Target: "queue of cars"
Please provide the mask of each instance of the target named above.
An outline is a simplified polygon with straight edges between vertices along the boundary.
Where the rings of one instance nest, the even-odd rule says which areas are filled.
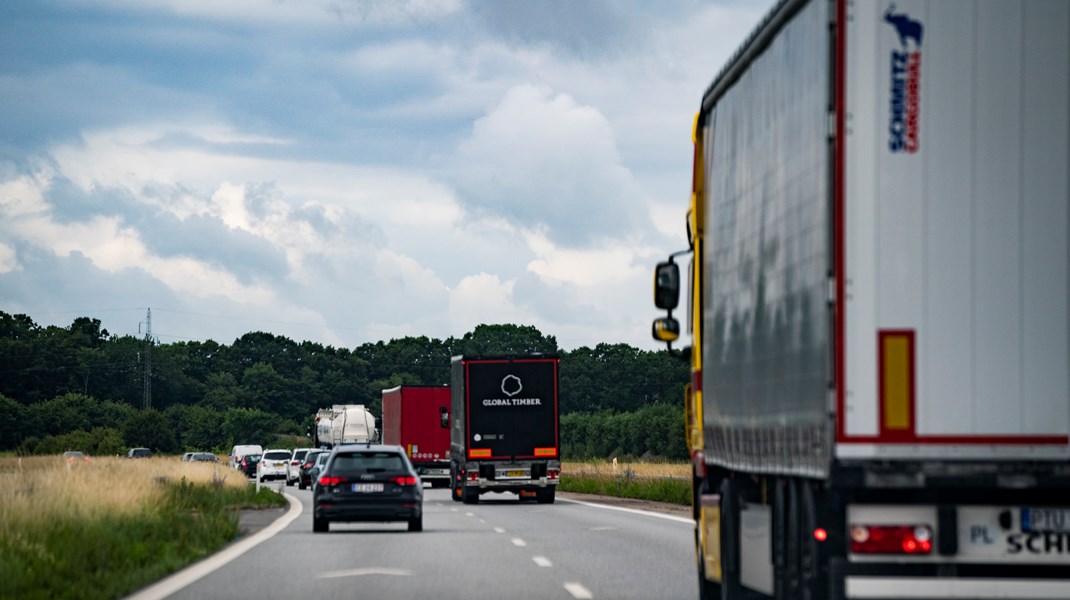
[[[300,489],[313,488],[313,531],[317,533],[328,532],[332,522],[379,522],[402,521],[407,523],[409,531],[417,532],[423,529],[422,509],[423,483],[403,448],[398,445],[362,444],[340,444],[331,450],[302,448],[293,450],[279,449],[262,450],[260,446],[235,446],[231,453],[230,464],[251,478],[263,481],[281,479],[289,486],[297,482]],[[215,454],[207,452],[186,452],[180,460],[187,462],[220,462]],[[145,458],[153,456],[149,448],[133,448],[126,455],[131,458]],[[80,451],[64,452],[64,458],[70,463],[86,458]]]

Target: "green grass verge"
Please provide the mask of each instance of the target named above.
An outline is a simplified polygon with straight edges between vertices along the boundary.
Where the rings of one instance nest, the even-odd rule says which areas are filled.
[[[591,494],[671,503],[689,506],[691,502],[691,485],[689,480],[666,478],[649,478],[618,476],[607,476],[563,473],[558,486],[559,491]]]
[[[106,515],[88,519],[65,518],[31,521],[27,525],[0,538],[0,598],[48,599],[115,598],[124,596],[216,551],[238,534],[238,515],[234,508],[280,506],[286,503],[285,498],[263,487],[258,494],[253,485],[244,490],[207,485],[194,485],[184,481],[170,484],[162,504],[130,515]]]

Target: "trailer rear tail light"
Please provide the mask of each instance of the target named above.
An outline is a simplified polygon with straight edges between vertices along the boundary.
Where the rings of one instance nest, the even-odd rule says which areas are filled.
[[[318,483],[325,486],[335,486],[341,484],[346,480],[344,478],[333,476],[326,476],[326,475],[319,478]]]
[[[415,486],[417,483],[417,478],[412,476],[400,476],[398,477],[394,477],[391,481],[396,484],[402,486]]]
[[[560,471],[551,469],[552,470],[548,470],[547,474],[549,479],[554,480],[558,479],[559,477]]]
[[[929,554],[932,548],[932,529],[927,525],[857,525],[852,525],[850,532],[852,552],[864,554],[906,554],[910,555]]]
[[[826,529],[822,528],[816,528],[813,533],[814,539],[820,542],[826,541],[828,537],[828,533]]]
[[[470,471],[466,474],[468,475],[468,480],[471,481],[477,481],[479,477],[479,475],[478,471]]]

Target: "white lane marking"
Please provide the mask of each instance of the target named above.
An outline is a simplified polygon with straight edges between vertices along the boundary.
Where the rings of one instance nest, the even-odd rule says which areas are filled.
[[[553,566],[552,562],[544,556],[533,556],[533,561],[540,567],[548,568]]]
[[[486,521],[483,519],[479,519],[479,522],[482,524],[486,524]]]
[[[301,514],[303,508],[301,502],[293,495],[283,493],[289,504],[289,511],[273,523],[255,534],[234,544],[222,551],[190,566],[126,598],[126,600],[162,600],[225,565],[259,544],[269,539],[286,527]]]
[[[377,567],[372,567],[368,568],[362,568],[338,571],[333,571],[321,573],[317,578],[334,578],[371,575],[412,576],[413,574],[410,570],[404,569]]]
[[[450,512],[459,512],[459,509],[454,507],[454,508],[449,509],[452,511]]]
[[[470,512],[466,512],[465,515],[465,516],[470,517],[474,517],[474,513]]]
[[[590,528],[589,531],[612,531],[617,529],[616,527],[604,526],[600,526],[598,527]]]
[[[567,582],[563,584],[565,588],[576,600],[589,600],[594,598],[591,592],[581,584],[577,582]]]
[[[690,525],[695,525],[692,519],[644,510],[619,507],[602,504],[588,502],[570,499],[558,498],[557,501],[577,504],[590,507],[612,510],[660,518]]]
[[[505,529],[501,527],[494,527],[494,530],[496,533],[503,534],[505,533]]]
[[[527,546],[526,542],[522,539],[518,538],[514,538],[510,541],[516,546],[521,547],[525,547]]]

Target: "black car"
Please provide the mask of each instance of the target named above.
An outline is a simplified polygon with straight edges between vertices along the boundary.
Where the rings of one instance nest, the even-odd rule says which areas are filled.
[[[299,468],[298,483],[299,489],[303,490],[311,486],[312,482],[311,478],[310,471],[315,464],[317,456],[329,451],[316,449],[308,452],[305,456]]]
[[[317,481],[313,491],[313,532],[327,532],[331,522],[381,521],[408,521],[408,531],[422,531],[422,483],[402,448],[398,446],[353,444],[337,447],[333,450]]]
[[[257,466],[262,457],[260,454],[248,454],[243,456],[239,463],[239,467],[246,476],[251,478],[256,476],[257,470]]]

